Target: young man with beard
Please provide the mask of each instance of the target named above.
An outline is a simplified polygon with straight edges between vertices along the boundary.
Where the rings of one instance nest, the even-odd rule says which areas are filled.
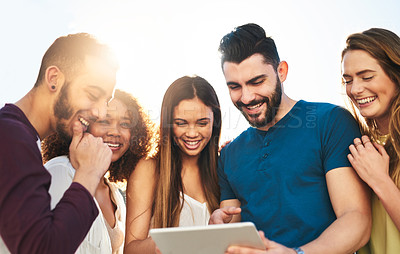
[[[80,243],[84,238],[98,214],[98,210],[93,198],[97,186],[110,164],[112,152],[101,138],[96,138],[85,132],[91,123],[106,112],[106,105],[114,90],[118,65],[109,48],[87,34],[75,34],[58,38],[46,52],[43,58],[38,78],[34,86],[24,97],[14,104],[6,104],[0,111],[0,233],[3,241],[0,245],[0,253],[7,252],[5,244],[11,253],[74,253]],[[40,140],[56,131],[72,140],[70,148],[70,160],[76,170],[76,174],[73,182],[56,207],[50,211],[50,197],[48,191],[50,185],[51,177],[42,164],[40,148]]]
[[[353,253],[368,241],[371,225],[370,205],[367,190],[347,160],[348,148],[354,138],[360,136],[358,125],[347,111],[340,107],[325,103],[313,103],[293,100],[284,93],[282,85],[287,76],[288,66],[285,61],[280,61],[274,41],[265,35],[265,31],[257,24],[247,24],[237,28],[221,39],[222,67],[232,101],[252,126],[244,132],[222,150],[219,163],[219,179],[221,190],[221,208],[212,213],[210,224],[244,221],[251,221],[265,233],[266,238],[260,233],[267,249],[263,251],[243,247],[233,246],[227,249],[229,253]]]

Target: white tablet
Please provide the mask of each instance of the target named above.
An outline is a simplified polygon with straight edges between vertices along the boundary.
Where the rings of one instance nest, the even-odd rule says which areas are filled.
[[[229,245],[233,245],[250,246],[261,249],[266,249],[258,233],[254,224],[250,222],[243,222],[241,223],[236,223],[222,224],[202,226],[182,227],[155,229],[150,229],[150,235],[163,254],[223,254]]]

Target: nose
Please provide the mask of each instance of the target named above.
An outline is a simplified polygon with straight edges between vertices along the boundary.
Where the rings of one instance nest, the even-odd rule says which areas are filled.
[[[115,123],[110,124],[108,130],[107,129],[107,134],[108,136],[112,136],[119,137],[121,133],[120,131],[120,127],[119,127],[118,123],[115,122]]]
[[[198,136],[198,131],[196,127],[194,126],[188,126],[187,130],[186,131],[186,136],[190,138],[194,138]]]
[[[361,94],[364,90],[364,86],[361,82],[357,80],[353,80],[353,83],[352,83],[350,91],[352,95],[357,95]]]
[[[248,86],[244,86],[242,87],[242,91],[241,102],[244,104],[248,104],[255,99],[255,95],[252,91]]]

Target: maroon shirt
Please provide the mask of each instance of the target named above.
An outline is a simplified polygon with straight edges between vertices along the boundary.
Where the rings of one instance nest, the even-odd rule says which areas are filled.
[[[91,194],[81,185],[73,182],[60,201],[54,209],[50,210],[50,196],[48,192],[51,180],[51,176],[43,166],[41,154],[37,143],[38,135],[36,131],[24,114],[16,105],[6,104],[0,111],[0,234],[11,253],[74,253],[86,235],[98,214],[98,210]]]

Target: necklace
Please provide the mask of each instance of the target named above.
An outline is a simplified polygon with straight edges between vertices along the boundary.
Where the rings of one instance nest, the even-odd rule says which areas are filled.
[[[383,146],[386,144],[387,140],[388,139],[390,134],[385,134],[387,135],[379,135],[374,139],[376,139],[375,142]]]

